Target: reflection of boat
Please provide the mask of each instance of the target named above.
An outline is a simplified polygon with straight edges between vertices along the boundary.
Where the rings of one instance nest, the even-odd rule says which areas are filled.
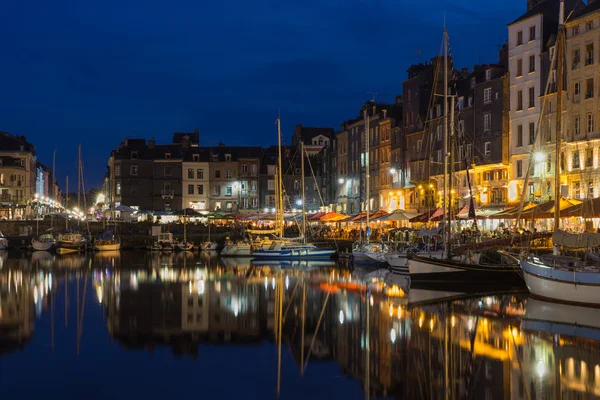
[[[31,258],[31,264],[36,266],[43,267],[48,268],[46,267],[51,267],[54,259],[54,255],[53,254],[46,251],[36,251],[32,253]]]
[[[121,255],[120,251],[116,250],[114,251],[105,251],[99,252],[94,254],[94,259],[97,260],[106,260],[114,258],[119,258]]]
[[[61,254],[66,253],[78,252],[85,251],[87,241],[82,234],[78,233],[69,232],[69,233],[59,235],[59,236],[56,242],[56,251]]]
[[[38,239],[32,238],[31,242],[32,246],[35,251],[48,251],[55,247],[56,242],[54,236],[51,234],[44,234],[40,235]]]
[[[526,312],[521,322],[521,328],[524,330],[571,336],[600,341],[600,310],[593,308],[548,302],[530,298],[526,304]]]
[[[56,257],[55,265],[59,268],[80,268],[85,264],[86,259],[85,255],[81,254],[66,254],[60,257]]]
[[[408,294],[408,302],[411,307],[421,306],[426,304],[435,303],[454,300],[459,298],[465,296],[465,293],[460,292],[446,291],[442,291],[422,289],[417,289],[410,287]]]
[[[250,265],[250,259],[246,257],[227,257],[225,258],[221,258],[220,261],[225,267],[241,267],[248,268]]]

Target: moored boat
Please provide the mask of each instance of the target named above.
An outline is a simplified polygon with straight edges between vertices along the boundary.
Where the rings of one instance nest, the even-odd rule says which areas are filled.
[[[192,251],[194,248],[195,247],[193,243],[188,241],[182,241],[177,243],[175,248],[182,251]]]
[[[257,259],[310,259],[326,259],[331,258],[336,251],[335,249],[321,248],[311,244],[297,243],[284,240],[274,240],[268,248],[264,248],[252,251],[251,256]]]
[[[217,247],[218,247],[217,243],[209,240],[210,241],[205,241],[200,244],[200,249],[203,251],[216,251]]]
[[[100,239],[101,240],[96,240],[94,244],[94,249],[97,251],[119,251],[121,247],[121,244],[119,240],[115,239],[104,240]]]
[[[58,239],[56,241],[56,249],[57,253],[61,254],[66,253],[81,252],[86,250],[87,242],[86,238],[80,233],[69,232],[69,233],[59,235]]]
[[[31,242],[32,248],[36,251],[48,251],[54,248],[56,244],[56,240],[52,234],[44,234],[40,235],[38,239],[32,238]]]
[[[4,237],[4,236],[0,230],[0,250],[4,250],[8,249],[8,239]]]

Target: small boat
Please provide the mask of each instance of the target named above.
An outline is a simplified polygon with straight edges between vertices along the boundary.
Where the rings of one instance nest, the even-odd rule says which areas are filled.
[[[31,243],[32,246],[35,251],[48,251],[54,248],[56,244],[56,240],[52,234],[44,234],[40,235],[38,239],[32,238]]]
[[[328,248],[320,248],[312,244],[299,243],[283,240],[274,240],[268,248],[264,248],[252,251],[251,256],[257,259],[309,259],[326,259],[331,258],[337,250]]]
[[[214,251],[216,250],[218,246],[216,242],[210,241],[205,241],[201,243],[200,247],[202,251]]]
[[[225,245],[220,254],[223,257],[251,257],[253,251],[256,250],[261,249],[265,246],[269,246],[272,241],[268,239],[258,239],[253,241],[247,240],[248,241],[235,242],[231,241],[227,236],[225,243]]]
[[[176,244],[176,249],[184,251],[191,251],[194,249],[194,245],[192,242],[186,241],[181,241]]]
[[[86,239],[83,235],[79,233],[70,232],[68,233],[59,235],[58,239],[56,241],[56,249],[57,253],[62,254],[67,253],[80,252],[85,251],[87,243]]]
[[[112,239],[106,240],[100,239],[95,241],[94,245],[94,249],[97,251],[118,251],[120,250],[121,244],[119,240],[117,239]]]
[[[384,251],[383,252],[384,246],[382,243],[372,243],[366,242],[358,241],[353,244],[352,257],[352,261],[357,264],[385,264],[386,262],[385,258],[383,257]]]
[[[8,249],[8,239],[5,237],[4,236],[0,230],[0,250],[4,250]]]
[[[436,251],[422,251],[418,248],[412,247],[396,252],[384,253],[384,257],[390,268],[393,274],[400,275],[409,275],[408,259],[414,255],[424,255],[428,256],[432,258],[441,259],[443,256],[443,251],[438,250]]]

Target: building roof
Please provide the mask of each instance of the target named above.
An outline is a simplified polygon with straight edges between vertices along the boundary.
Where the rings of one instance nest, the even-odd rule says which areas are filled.
[[[578,9],[574,11],[572,15],[571,16],[570,21],[583,17],[589,14],[600,10],[600,1],[598,0],[588,0],[588,2],[587,6],[583,7],[578,7]]]
[[[192,146],[198,146],[199,144],[199,133],[197,129],[195,129],[195,131],[191,133],[180,133],[176,132],[173,134],[173,138],[172,143],[175,144],[181,144],[182,140],[186,137],[188,137]]]
[[[560,0],[540,0],[540,2],[510,23],[507,25],[509,26],[532,17],[539,14],[543,14],[544,18],[548,18],[554,21],[558,21]],[[568,16],[574,9],[574,14],[585,6],[580,0],[565,0],[565,16]]]
[[[298,145],[301,140],[304,144],[308,145],[312,145],[312,138],[322,135],[330,139],[334,136],[334,129],[329,127],[305,127],[301,125],[296,125],[292,142],[294,145]]]
[[[187,149],[187,150],[184,155],[183,160],[185,162],[193,162],[194,160],[194,155],[199,155],[197,163],[198,162],[209,162],[210,160],[210,154],[209,149],[205,148],[194,147]]]
[[[22,151],[29,152],[35,155],[35,147],[31,143],[27,142],[26,137],[22,136],[13,135],[9,133],[0,131],[0,151]]]

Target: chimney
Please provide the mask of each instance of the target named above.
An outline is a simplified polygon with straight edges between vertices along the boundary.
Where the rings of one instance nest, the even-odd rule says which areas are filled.
[[[545,0],[527,0],[527,9],[528,11],[532,9],[538,5],[540,3],[544,1]]]
[[[182,137],[181,142],[181,147],[184,149],[186,149],[190,147],[190,137],[187,135],[186,135]]]
[[[152,139],[148,141],[148,149],[154,149],[155,147],[155,141],[154,136]]]

